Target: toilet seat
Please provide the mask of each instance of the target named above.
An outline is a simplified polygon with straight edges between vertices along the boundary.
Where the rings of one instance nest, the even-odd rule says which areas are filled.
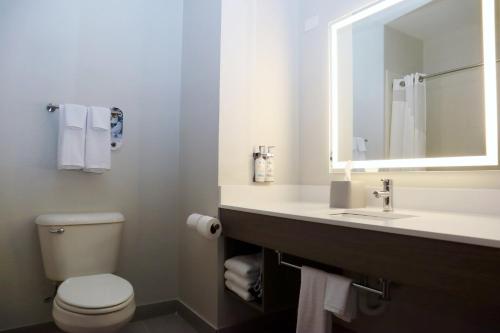
[[[52,315],[55,323],[63,332],[72,333],[109,333],[118,331],[132,319],[135,311],[135,303],[132,298],[128,305],[120,310],[113,312],[98,314],[88,314],[78,313],[66,310],[60,307],[58,302],[53,303]]]
[[[92,315],[106,314],[119,311],[125,308],[134,302],[133,294],[128,300],[122,303],[112,307],[103,308],[97,309],[79,308],[66,303],[61,300],[56,296],[54,301],[60,308],[65,310],[71,312],[79,314]]]
[[[118,311],[126,307],[133,301],[134,297],[133,288],[127,280],[112,274],[100,274],[70,278],[66,280],[59,286],[55,300],[58,306],[68,311],[83,314],[103,314]]]
[[[133,288],[129,282],[124,279],[112,274],[99,274],[70,278],[64,281],[59,287],[53,303],[52,315],[57,326],[65,332],[74,333],[108,333],[117,331],[132,319],[135,309],[135,305]]]

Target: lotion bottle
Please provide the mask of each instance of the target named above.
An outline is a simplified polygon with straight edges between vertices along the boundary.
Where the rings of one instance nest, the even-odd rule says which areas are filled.
[[[254,168],[254,181],[258,183],[262,183],[265,182],[266,178],[266,161],[264,157],[265,157],[265,146],[259,146],[259,148],[258,153],[255,153]]]
[[[276,146],[269,146],[268,149],[266,161],[266,174],[265,181],[268,182],[274,182],[275,180],[274,160],[274,156],[273,151],[275,147]]]

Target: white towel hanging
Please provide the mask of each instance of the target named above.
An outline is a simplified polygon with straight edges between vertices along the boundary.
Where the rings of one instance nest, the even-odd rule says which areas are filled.
[[[345,321],[350,322],[356,317],[357,309],[356,296],[356,292],[352,285],[353,281],[350,279],[340,275],[332,274],[327,274],[326,288],[325,293],[324,309],[332,313],[337,317]]]
[[[81,105],[67,104],[59,106],[59,122],[58,145],[58,160],[57,158],[58,169],[76,170],[80,170],[84,168],[85,158],[85,144],[86,130],[87,108]]]
[[[109,108],[92,106],[88,108],[87,131],[85,153],[85,166],[84,171],[88,172],[101,173],[111,169],[111,145],[110,126],[111,112]]]

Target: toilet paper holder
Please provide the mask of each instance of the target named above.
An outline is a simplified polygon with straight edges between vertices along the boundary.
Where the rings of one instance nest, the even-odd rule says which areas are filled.
[[[218,224],[214,225],[213,224],[210,228],[210,231],[213,233],[215,233],[222,227]]]
[[[221,235],[222,231],[222,227],[220,222],[217,218],[205,215],[194,213],[189,215],[186,221],[188,227],[194,230],[202,236],[208,239],[212,240],[217,238]]]

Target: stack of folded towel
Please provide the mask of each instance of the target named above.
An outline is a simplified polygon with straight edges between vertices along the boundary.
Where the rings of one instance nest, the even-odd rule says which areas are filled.
[[[260,252],[259,254],[245,255],[233,257],[225,261],[224,265],[226,269],[225,274],[224,273],[226,287],[233,292],[246,301],[253,301],[260,302],[262,295],[262,289],[261,268],[262,256]]]

